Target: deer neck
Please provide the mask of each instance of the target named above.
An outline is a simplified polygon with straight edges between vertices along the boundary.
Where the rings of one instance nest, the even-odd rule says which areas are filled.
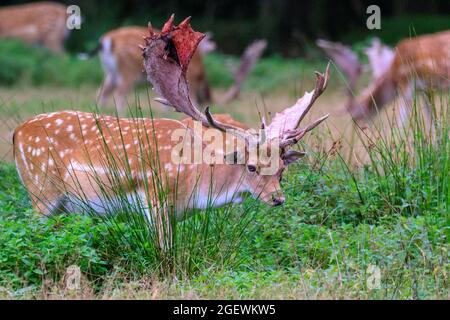
[[[354,117],[359,118],[364,115],[370,116],[376,114],[378,109],[380,110],[395,98],[396,94],[396,84],[391,70],[387,70],[368,87],[364,90],[360,96],[356,98],[356,106],[357,110],[351,110]]]
[[[212,165],[204,164],[198,164],[192,169],[189,177],[187,190],[183,191],[184,195],[183,199],[179,199],[177,207],[179,213],[188,209],[204,209],[210,207],[220,207],[228,203],[238,203],[242,201],[242,193],[250,191],[248,187],[245,183],[244,175],[246,174],[244,167],[239,165],[216,164]]]

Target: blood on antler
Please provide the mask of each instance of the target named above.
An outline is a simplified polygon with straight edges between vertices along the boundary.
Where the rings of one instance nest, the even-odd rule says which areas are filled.
[[[329,76],[329,67],[328,65],[325,74],[316,73],[317,79],[315,89],[298,100],[295,105],[276,115],[270,125],[263,124],[263,134],[251,134],[238,127],[222,123],[214,119],[208,107],[203,115],[191,100],[189,94],[189,89],[186,77],[187,68],[190,60],[199,43],[205,35],[195,31],[191,27],[188,18],[175,27],[173,23],[173,14],[160,33],[156,32],[149,26],[149,36],[146,40],[147,44],[143,51],[144,59],[144,66],[147,73],[148,80],[153,84],[154,88],[163,98],[157,100],[165,105],[172,106],[177,111],[185,114],[197,121],[201,121],[203,125],[225,131],[229,129],[237,136],[245,139],[246,143],[252,145],[261,144],[268,140],[279,139],[281,148],[283,149],[297,143],[306,133],[314,128],[329,116],[324,116],[303,128],[297,128],[316,100],[325,90]]]

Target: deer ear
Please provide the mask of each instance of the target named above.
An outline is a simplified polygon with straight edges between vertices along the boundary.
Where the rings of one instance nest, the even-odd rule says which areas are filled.
[[[234,164],[245,164],[245,159],[243,154],[241,153],[243,152],[235,151],[231,153],[229,153],[224,155],[224,160],[225,164],[233,165]]]
[[[289,165],[295,162],[306,155],[306,154],[307,153],[298,151],[292,150],[288,150],[287,153],[286,151],[282,157],[282,161],[283,160],[285,165]]]

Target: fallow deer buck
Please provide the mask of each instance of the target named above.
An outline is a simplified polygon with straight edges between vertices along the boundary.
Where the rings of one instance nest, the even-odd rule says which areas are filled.
[[[426,35],[403,40],[394,48],[393,53],[386,47],[380,46],[371,52],[367,52],[374,76],[370,85],[356,97],[351,96],[350,102],[347,108],[353,118],[359,122],[369,119],[397,96],[400,96],[400,126],[405,124],[411,111],[413,99],[416,89],[426,94],[425,112],[431,123],[433,115],[429,101],[429,91],[435,89],[448,89],[450,82],[450,30]],[[356,72],[358,65],[355,61],[355,55],[347,48],[331,44],[326,51],[336,62],[349,77],[350,87],[354,84],[353,76]]]
[[[99,92],[98,99],[99,105],[105,105],[110,97],[114,98],[117,107],[121,112],[126,105],[126,96],[135,86],[138,82],[146,79],[143,70],[142,48],[145,44],[144,38],[147,33],[147,28],[135,26],[129,27],[124,27],[113,30],[101,37],[99,46],[100,56],[105,74],[104,80]],[[215,49],[215,43],[211,41],[208,37],[205,37],[200,44],[198,50],[194,53],[191,63],[187,72],[187,79],[191,89],[192,99],[201,105],[206,104],[211,102],[211,94],[202,57],[207,53]],[[261,55],[265,47],[265,41],[257,41],[249,46],[245,51],[239,71],[236,72],[234,85],[228,90],[225,96],[224,102],[228,102],[235,98],[239,93],[243,81],[247,76]]]
[[[190,209],[221,205],[239,200],[241,194],[246,192],[272,206],[280,205],[285,201],[279,183],[286,167],[305,154],[291,149],[302,137],[326,119],[327,115],[299,129],[299,125],[326,87],[329,75],[328,66],[324,75],[318,73],[315,89],[302,97],[291,107],[275,115],[270,125],[263,125],[264,129],[259,133],[245,130],[245,126],[235,121],[229,116],[213,117],[207,108],[203,115],[190,99],[186,73],[191,59],[204,34],[192,30],[187,19],[178,26],[173,26],[173,16],[159,33],[150,28],[143,55],[148,79],[163,98],[159,100],[192,118],[181,122],[176,120],[139,118],[131,119],[97,115],[83,112],[65,111],[44,114],[33,117],[15,130],[13,142],[16,165],[20,176],[30,196],[34,210],[47,215],[63,211],[78,212],[93,210],[99,214],[113,212],[121,195],[127,203],[137,203],[151,224],[166,232],[159,232],[161,246],[171,239],[171,224],[167,222],[173,218],[180,220],[186,217],[184,213]],[[200,146],[206,150],[208,138],[217,142],[226,140],[230,130],[232,141],[244,148],[226,148],[227,143],[219,143],[219,148],[214,147],[211,158],[204,157],[198,162],[186,160],[195,148],[189,148],[191,139],[201,136]],[[167,197],[162,205],[155,179],[159,181]]]
[[[19,39],[28,44],[33,45],[38,45],[46,48],[54,52],[59,53],[64,51],[63,43],[69,31],[66,26],[66,21],[67,17],[66,6],[62,4],[54,2],[39,2],[35,3],[25,4],[4,7],[0,7],[0,38],[12,38]]]

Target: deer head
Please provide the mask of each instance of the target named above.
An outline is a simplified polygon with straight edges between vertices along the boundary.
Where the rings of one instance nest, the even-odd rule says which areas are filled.
[[[348,101],[346,105],[347,110],[351,115],[361,126],[365,126],[364,119],[375,113],[376,109],[375,102],[382,103],[390,99],[393,93],[389,72],[392,63],[394,59],[395,53],[393,49],[385,45],[377,38],[373,38],[371,46],[364,49],[364,53],[368,56],[368,65],[362,65],[359,60],[357,55],[349,46],[320,39],[316,43],[336,64],[342,71],[348,82]],[[356,94],[356,85],[363,72],[367,70],[371,73],[371,84],[357,96]]]
[[[304,153],[290,149],[305,136],[305,134],[313,129],[328,117],[328,114],[306,126],[299,128],[300,124],[310,110],[315,101],[325,90],[329,76],[329,66],[324,74],[317,73],[317,80],[315,88],[312,92],[308,92],[291,107],[286,109],[282,113],[277,113],[269,125],[262,121],[260,132],[250,131],[226,122],[219,122],[210,112],[208,107],[203,114],[190,99],[186,73],[190,60],[199,43],[205,35],[195,31],[191,27],[188,18],[175,27],[173,14],[163,27],[162,32],[157,32],[150,27],[148,36],[146,40],[146,46],[143,50],[144,64],[148,80],[152,83],[155,90],[163,97],[156,100],[187,115],[207,128],[214,128],[224,133],[230,133],[239,140],[243,140],[245,147],[240,150],[224,155],[226,162],[224,170],[240,171],[244,173],[242,184],[255,196],[272,205],[278,205],[284,202],[279,183],[282,173],[286,166],[298,160]],[[273,171],[273,163],[277,167]]]

